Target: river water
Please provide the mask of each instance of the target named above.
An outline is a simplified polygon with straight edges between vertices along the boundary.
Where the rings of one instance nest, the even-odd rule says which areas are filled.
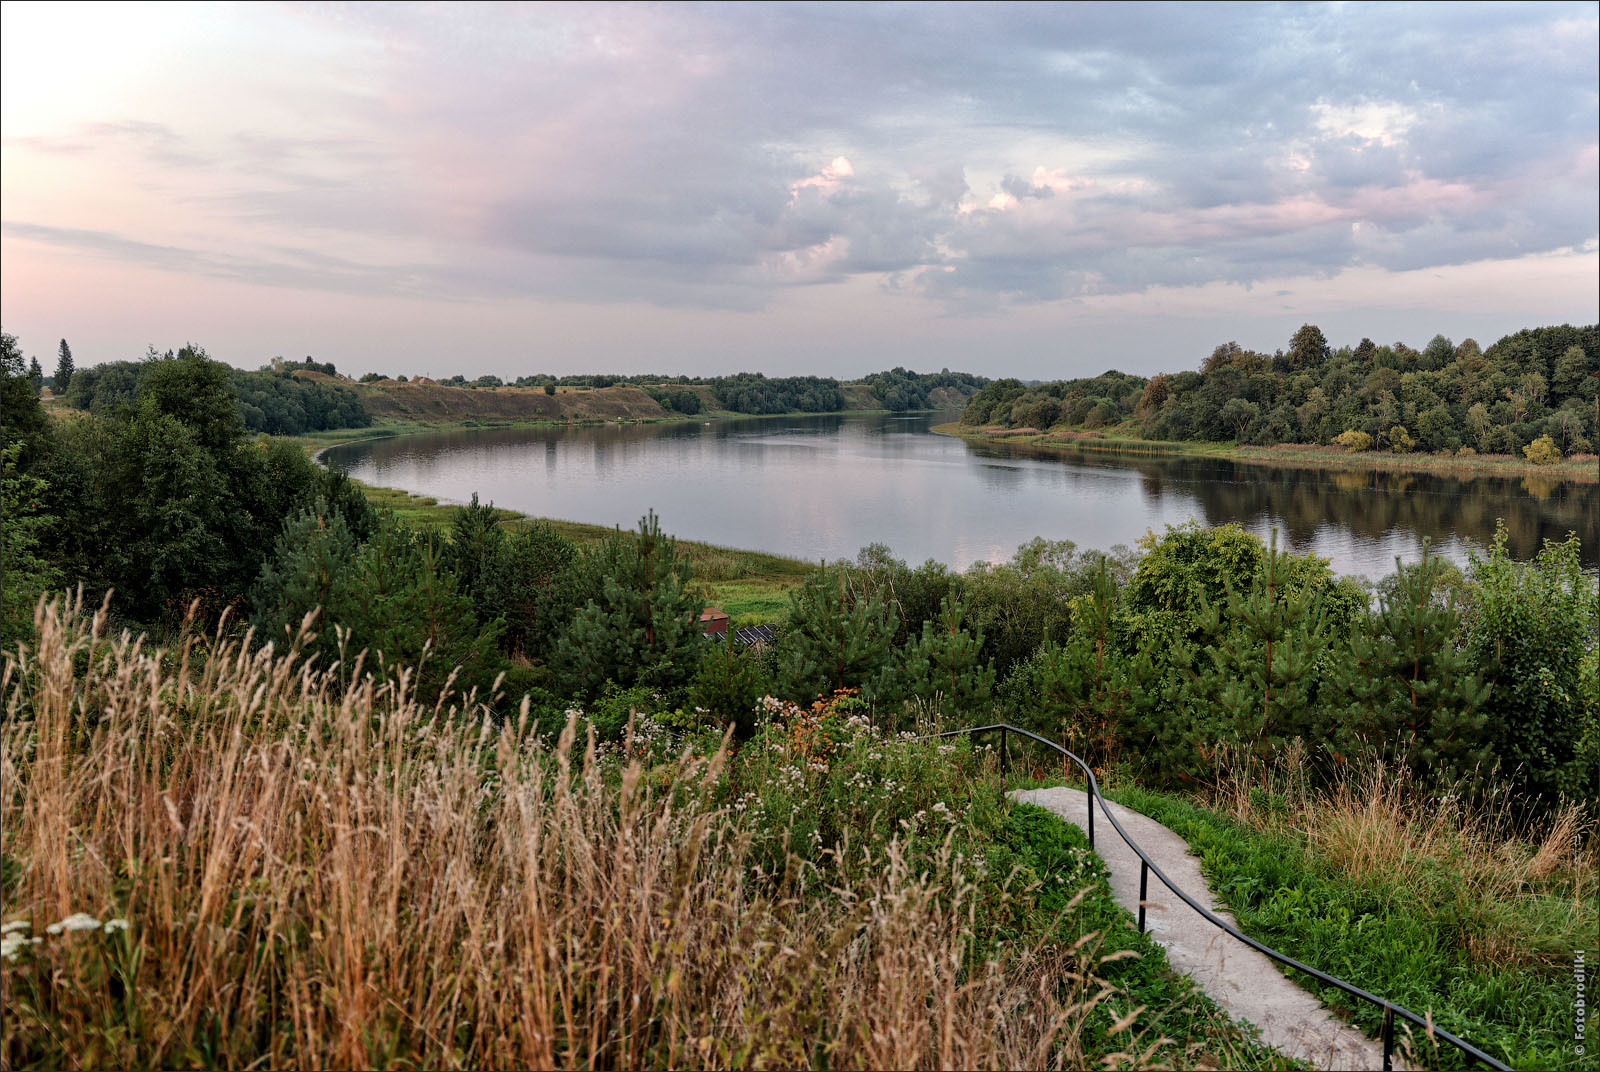
[[[1243,465],[1224,460],[1046,453],[1000,444],[973,444],[929,430],[957,415],[862,415],[651,424],[462,430],[373,440],[330,448],[323,460],[364,481],[460,503],[471,496],[532,515],[632,528],[649,507],[660,515],[664,530],[682,538],[809,559],[852,557],[868,543],[882,543],[913,565],[931,557],[960,570],[978,560],[1002,561],[1033,536],[1070,540],[1085,549],[1134,544],[1146,531],[1195,519],[1211,526],[1233,521],[1264,538],[1277,529],[1281,546],[1330,558],[1336,572],[1377,578],[1420,556],[1423,540],[1458,564],[1492,538],[1497,517],[1506,520],[1513,554],[1529,559],[1545,540],[1580,534],[1585,567],[1596,567],[1600,487],[1547,480],[1335,472]]]

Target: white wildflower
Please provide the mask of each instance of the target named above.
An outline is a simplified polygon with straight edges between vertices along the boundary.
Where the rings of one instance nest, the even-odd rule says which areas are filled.
[[[105,923],[103,929],[108,934],[121,930],[127,930],[129,926],[128,919],[118,917],[110,920]]]
[[[9,935],[15,932],[32,929],[29,920],[18,919],[5,923],[0,929],[0,935]]]
[[[47,934],[56,935],[67,932],[90,930],[98,930],[101,926],[101,922],[93,916],[80,912],[72,915],[56,923],[50,924],[47,928]]]

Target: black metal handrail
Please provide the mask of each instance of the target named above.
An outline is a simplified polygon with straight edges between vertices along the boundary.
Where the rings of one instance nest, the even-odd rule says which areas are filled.
[[[1009,767],[1008,737],[1014,734],[1047,746],[1073,762],[1084,772],[1089,788],[1088,826],[1087,830],[1090,848],[1095,848],[1094,814],[1097,801],[1116,831],[1141,860],[1140,897],[1138,916],[1140,933],[1145,932],[1145,906],[1149,875],[1152,871],[1169,890],[1212,924],[1252,948],[1280,963],[1381,1008],[1383,1012],[1381,1035],[1384,1072],[1391,1072],[1394,1043],[1394,1020],[1398,1017],[1449,1043],[1468,1056],[1491,1069],[1510,1072],[1510,1067],[1471,1044],[1405,1008],[1281,953],[1248,936],[1204,907],[1175,885],[1121,826],[1103,798],[1093,771],[1083,759],[1052,741],[1024,729],[1003,722],[974,728],[948,731],[928,736],[942,738],[998,732],[1000,736],[1000,763],[1003,774]]]

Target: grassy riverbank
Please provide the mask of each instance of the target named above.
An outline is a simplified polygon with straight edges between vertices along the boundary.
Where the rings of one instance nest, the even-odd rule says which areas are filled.
[[[788,612],[788,590],[799,584],[816,564],[765,552],[743,550],[679,539],[678,546],[686,552],[695,570],[695,579],[707,601],[729,613],[734,627],[772,623]],[[457,508],[431,497],[415,495],[402,490],[359,483],[367,497],[377,508],[392,510],[402,521],[414,526],[440,528],[450,526]],[[613,530],[605,526],[559,519],[534,518],[516,511],[498,509],[503,526],[510,528],[542,521],[579,546],[597,543]]]
[[[1283,443],[1273,447],[1241,446],[1229,443],[1145,440],[1116,429],[1102,436],[1092,433],[961,426],[958,422],[935,426],[932,431],[977,443],[995,443],[1065,454],[1100,453],[1135,456],[1219,458],[1252,465],[1304,469],[1438,474],[1462,477],[1483,476],[1538,478],[1542,481],[1600,483],[1600,465],[1594,455],[1579,456],[1542,466],[1506,455],[1470,455],[1396,454],[1376,451],[1348,452],[1338,447]]]

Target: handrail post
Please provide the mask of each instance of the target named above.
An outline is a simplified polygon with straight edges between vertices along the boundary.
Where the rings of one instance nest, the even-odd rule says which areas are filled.
[[[1001,742],[1000,747],[1000,763],[1001,771],[1003,776],[1007,775],[1009,770],[1008,741],[1008,732],[1006,727],[1002,725],[1000,731]]]
[[[1095,851],[1094,813],[1095,809],[1095,796],[1091,793],[1086,794],[1088,809],[1088,840],[1091,851]]]
[[[1146,929],[1146,904],[1148,888],[1148,864],[1141,859],[1141,874],[1138,916],[1139,932],[1144,935]]]
[[[1392,1005],[1385,1003],[1382,1025],[1383,1065],[1384,1072],[1392,1072],[1392,1053],[1393,1047],[1394,1013]]]

